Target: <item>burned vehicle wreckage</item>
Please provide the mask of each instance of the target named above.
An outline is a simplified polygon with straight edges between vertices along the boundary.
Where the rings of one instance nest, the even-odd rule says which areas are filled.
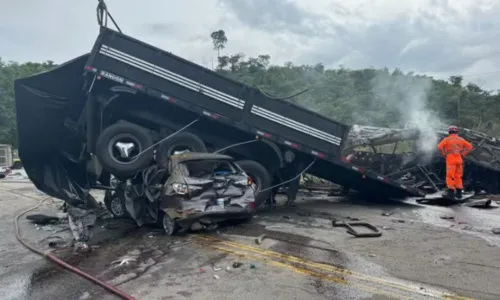
[[[349,135],[349,143],[344,150],[344,154],[347,160],[360,167],[374,171],[399,182],[409,185],[426,193],[432,193],[440,191],[445,188],[444,180],[446,171],[444,157],[437,151],[436,144],[448,134],[445,129],[425,130],[419,130],[416,126],[400,129],[353,125]],[[464,188],[475,193],[484,192],[491,194],[500,194],[500,142],[495,137],[463,127],[459,134],[472,144],[474,148],[464,159]],[[427,141],[431,141],[429,145],[422,147]]]
[[[181,200],[180,193],[187,189],[195,206],[205,202],[203,209],[192,207],[199,215],[218,208],[215,203],[230,215],[234,213],[238,218],[273,198],[276,186],[286,184],[291,198],[295,197],[301,173],[307,173],[360,192],[393,198],[425,195],[424,191],[413,183],[374,168],[364,169],[345,157],[351,127],[286,101],[267,96],[258,89],[227,78],[213,71],[123,34],[100,23],[100,31],[91,52],[60,65],[53,70],[14,81],[20,157],[28,175],[37,188],[49,195],[67,202],[70,225],[74,228],[88,228],[92,222],[86,223],[87,216],[100,207],[89,192],[93,189],[106,190],[106,207],[115,215],[126,214],[139,224],[162,222],[164,210],[175,220],[188,215],[190,200],[184,201],[186,205],[160,206],[166,203],[164,197]],[[209,173],[210,179],[196,175],[189,170],[180,177],[168,166],[173,162],[178,166],[188,163],[173,159],[178,151],[189,151],[201,157],[196,164],[202,165],[211,161],[225,160],[231,168],[222,173],[214,169]],[[170,181],[181,177],[208,185],[201,189],[203,197],[188,183]],[[88,231],[74,236],[77,240],[84,241],[89,238]],[[222,184],[227,191],[221,192],[215,184]],[[216,152],[224,156],[202,156]]]

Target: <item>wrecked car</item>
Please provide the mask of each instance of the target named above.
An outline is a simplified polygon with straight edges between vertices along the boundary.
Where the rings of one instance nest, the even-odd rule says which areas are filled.
[[[165,169],[156,167],[148,170],[141,176],[142,180],[133,180],[129,182],[119,182],[115,191],[108,193],[105,200],[107,209],[116,217],[132,217],[137,220],[141,220],[140,225],[147,223],[155,223],[166,231],[167,235],[172,235],[179,231],[196,230],[215,227],[221,222],[229,220],[245,220],[251,218],[256,209],[255,194],[255,185],[252,179],[237,165],[232,157],[220,154],[188,152],[172,155],[168,161]]]

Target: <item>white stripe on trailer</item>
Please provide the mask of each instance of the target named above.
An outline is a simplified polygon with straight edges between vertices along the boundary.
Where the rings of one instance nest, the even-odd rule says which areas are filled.
[[[237,108],[243,109],[245,101],[214,89],[192,80],[183,76],[170,71],[133,56],[105,45],[102,46],[99,53],[147,72],[192,90],[203,94],[216,100],[220,101]]]
[[[254,105],[251,110],[251,113],[272,121],[276,123],[281,124],[293,129],[315,137],[326,141],[335,145],[339,146],[341,142],[340,138],[319,130],[309,126],[293,120],[281,115],[275,113],[261,107]]]

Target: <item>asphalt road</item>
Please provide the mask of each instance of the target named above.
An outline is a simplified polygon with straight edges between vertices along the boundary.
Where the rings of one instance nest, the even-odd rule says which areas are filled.
[[[427,299],[500,299],[500,286],[496,283],[500,273],[500,237],[491,233],[491,228],[500,225],[500,210],[483,210],[466,207],[441,207],[399,203],[369,204],[358,200],[328,197],[318,195],[304,195],[297,209],[280,209],[261,213],[250,223],[223,227],[214,232],[191,234],[184,237],[168,238],[153,228],[138,228],[124,222],[113,222],[106,228],[96,227],[93,243],[97,246],[90,255],[73,255],[69,249],[57,253],[67,261],[131,294],[138,299]],[[22,247],[14,237],[13,218],[19,212],[35,204],[45,197],[28,184],[2,182],[0,186],[0,291],[3,299],[118,299],[81,278],[58,268]],[[22,234],[30,243],[47,250],[47,237],[56,235],[68,240],[69,233],[63,226],[37,227],[22,219]],[[378,238],[353,238],[341,228],[332,228],[331,219],[343,220],[356,219],[366,220],[382,229],[383,235]],[[37,212],[57,212],[58,202],[49,201]],[[255,238],[262,234],[267,236],[260,245],[255,243]],[[115,262],[125,259],[128,263]]]

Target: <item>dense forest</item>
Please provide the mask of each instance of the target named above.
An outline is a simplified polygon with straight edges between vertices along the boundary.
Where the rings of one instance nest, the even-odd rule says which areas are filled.
[[[271,56],[263,54],[256,57],[245,57],[243,53],[225,54],[223,50],[228,40],[223,30],[219,30],[210,34],[219,60],[215,71],[227,76],[256,87],[270,97],[283,98],[345,123],[389,127],[403,126],[409,122],[431,126],[437,126],[441,124],[453,124],[482,131],[487,131],[492,135],[500,135],[500,95],[483,89],[472,83],[465,84],[461,75],[452,76],[446,81],[399,70],[379,69],[369,69],[353,70],[342,66],[336,69],[327,69],[320,63],[313,65],[297,65],[289,61],[281,66],[271,64]],[[0,143],[17,145],[13,81],[17,78],[24,77],[51,69],[56,66],[50,61],[41,63],[33,62],[23,63],[7,62],[0,60]]]

